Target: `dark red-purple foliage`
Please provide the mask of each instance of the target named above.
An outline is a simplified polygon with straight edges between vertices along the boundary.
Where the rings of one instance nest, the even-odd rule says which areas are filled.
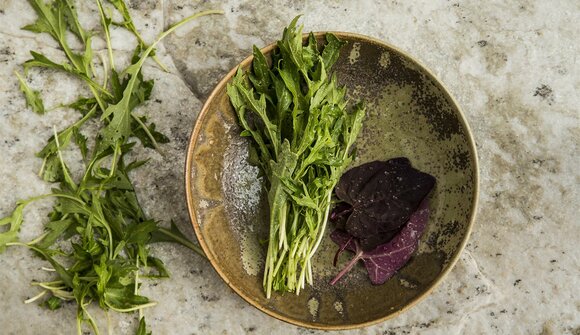
[[[364,251],[361,247],[357,239],[345,232],[340,230],[335,230],[331,235],[331,239],[340,246],[335,258],[335,265],[340,253],[346,249],[355,253],[354,257],[351,260],[345,267],[329,284],[333,285],[353,267],[361,259],[365,266],[372,283],[378,285],[384,283],[396,273],[400,268],[406,264],[418,247],[419,240],[426,226],[429,216],[428,200],[426,198],[411,216],[408,222],[394,238],[370,251]]]
[[[376,161],[364,164],[349,170],[341,178],[335,189],[336,196],[351,207],[341,204],[337,205],[330,215],[331,220],[337,220],[348,215],[344,230],[357,239],[362,249],[366,251],[371,250],[393,238],[416,210],[421,202],[435,185],[435,178],[412,167],[410,161],[406,158],[401,157],[383,161]]]
[[[421,236],[426,226],[429,216],[427,196],[435,184],[435,178],[412,167],[409,159],[401,157],[385,161],[376,161],[364,164],[348,171],[342,176],[335,190],[337,196],[342,202],[336,205],[330,215],[330,220],[336,223],[336,229],[331,235],[332,240],[340,246],[335,257],[335,267],[339,255],[346,249],[356,254],[342,271],[331,282],[332,286],[360,260],[364,263],[373,284],[382,284],[387,280],[408,261],[417,248]]]

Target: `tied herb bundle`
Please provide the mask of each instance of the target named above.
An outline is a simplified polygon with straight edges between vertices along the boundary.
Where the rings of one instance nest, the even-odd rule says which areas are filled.
[[[310,33],[304,46],[301,26],[296,28],[297,16],[285,30],[272,55],[270,68],[265,57],[255,45],[251,72],[244,73],[240,68],[227,89],[227,93],[236,112],[242,130],[241,135],[252,139],[250,159],[260,167],[267,180],[270,215],[270,228],[263,282],[266,295],[269,299],[272,290],[300,293],[306,282],[312,284],[311,260],[323,236],[332,198],[332,192],[344,169],[352,160],[351,149],[361,128],[365,111],[361,103],[354,105],[351,112],[347,111],[346,89],[338,86],[336,77],[328,73],[338,58],[343,42],[331,33],[325,35],[326,43],[320,48],[314,35]]]
[[[144,79],[141,69],[147,58],[151,57],[163,67],[153,54],[159,41],[184,23],[201,16],[222,13],[214,10],[197,13],[175,24],[161,34],[155,42],[147,46],[137,31],[123,0],[108,0],[111,6],[104,6],[101,0],[95,2],[100,14],[101,31],[107,46],[108,60],[101,59],[103,76],[97,79],[95,67],[98,63],[93,54],[91,40],[97,32],[85,30],[79,22],[72,0],[56,0],[48,4],[41,0],[28,0],[38,16],[37,21],[22,28],[37,33],[47,33],[57,42],[67,58],[65,62],[58,63],[37,52],[31,51],[32,58],[24,63],[25,72],[32,68],[41,67],[65,73],[86,83],[93,96],[83,97],[65,107],[76,109],[80,114],[78,121],[55,133],[37,156],[44,160],[40,174],[45,181],[57,183],[52,193],[20,201],[10,215],[0,220],[0,227],[5,228],[0,234],[0,253],[8,246],[26,246],[52,266],[45,269],[54,273],[54,280],[47,282],[32,282],[41,292],[25,302],[39,301],[50,309],[58,309],[64,301],[74,301],[77,305],[77,333],[82,334],[83,324],[87,324],[98,335],[100,330],[87,308],[93,302],[106,311],[133,312],[156,304],[139,293],[140,277],[169,277],[161,259],[149,255],[148,244],[156,242],[178,242],[203,255],[202,251],[182,234],[172,222],[170,229],[160,227],[157,221],[146,216],[140,205],[130,175],[131,171],[145,164],[146,160],[128,161],[127,157],[139,140],[144,147],[157,148],[159,143],[165,143],[170,140],[155,129],[155,124],[148,122],[146,117],[135,115],[134,110],[150,97],[154,83]],[[19,241],[18,234],[23,222],[23,209],[32,202],[48,197],[56,199],[43,235],[27,243]],[[136,36],[137,45],[129,66],[122,71],[116,72],[109,29],[112,24],[123,27]],[[31,89],[20,75],[16,73],[28,106],[39,115],[47,112],[38,91]],[[75,179],[61,152],[66,148],[74,150],[76,145],[85,166],[80,177]],[[85,135],[89,119],[98,124],[98,131],[89,138]],[[81,50],[70,48],[67,35],[73,36],[82,46]],[[123,22],[114,22],[109,14],[115,8],[123,18]],[[145,320],[141,315],[137,334],[147,334]]]

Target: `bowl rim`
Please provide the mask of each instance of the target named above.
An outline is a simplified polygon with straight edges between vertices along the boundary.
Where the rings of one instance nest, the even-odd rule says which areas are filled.
[[[187,204],[189,216],[197,238],[200,245],[213,268],[229,287],[249,304],[268,315],[287,323],[311,329],[328,330],[348,330],[366,327],[377,324],[396,317],[416,305],[430,295],[435,288],[439,286],[455,266],[467,244],[471,234],[475,220],[479,199],[479,167],[477,151],[472,131],[467,121],[463,110],[445,85],[432,71],[416,58],[403,50],[379,39],[356,33],[335,31],[312,32],[316,38],[331,32],[339,38],[346,38],[365,41],[382,46],[410,60],[435,81],[449,98],[452,104],[458,112],[458,117],[466,133],[469,148],[472,153],[471,158],[474,174],[473,198],[466,233],[457,251],[449,261],[447,266],[432,283],[429,287],[400,309],[388,315],[373,320],[357,323],[342,325],[325,325],[318,323],[310,323],[293,319],[283,315],[260,304],[254,299],[232,284],[225,274],[218,265],[212,253],[204,240],[202,232],[198,222],[193,202],[191,173],[193,162],[193,152],[203,125],[202,121],[209,112],[209,105],[219,91],[223,89],[235,74],[238,68],[248,66],[254,58],[251,54],[230,70],[219,82],[208,97],[196,119],[190,138],[186,155],[185,174],[185,187]],[[273,50],[276,46],[276,41],[260,49],[264,54]],[[302,35],[307,37],[309,32]]]

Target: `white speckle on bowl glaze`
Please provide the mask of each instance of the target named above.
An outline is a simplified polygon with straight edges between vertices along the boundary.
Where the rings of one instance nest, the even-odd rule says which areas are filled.
[[[341,315],[344,313],[343,306],[342,302],[338,301],[335,301],[333,305],[334,309]]]
[[[385,52],[381,54],[381,55],[378,62],[381,67],[386,68],[389,66],[390,62],[390,54],[387,52]]]
[[[319,301],[314,297],[312,297],[312,298],[308,300],[308,309],[312,317],[316,318],[318,314],[319,308]]]
[[[361,44],[357,42],[353,43],[353,46],[348,58],[350,63],[351,64],[352,64],[356,63],[360,56],[360,52]]]

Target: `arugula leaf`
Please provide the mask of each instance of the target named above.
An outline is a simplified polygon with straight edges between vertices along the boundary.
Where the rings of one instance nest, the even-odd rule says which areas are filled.
[[[45,113],[45,108],[39,92],[30,88],[22,77],[16,71],[15,74],[20,84],[20,89],[25,95],[26,102],[29,107],[31,107],[32,111],[36,113],[41,115]]]
[[[145,319],[144,317],[141,317],[139,323],[138,329],[137,330],[136,335],[150,335],[153,333],[147,331]]]
[[[277,43],[277,49],[273,51],[269,62],[258,48],[254,47],[254,58],[251,69],[245,74],[240,68],[227,86],[227,92],[242,129],[241,136],[248,137],[252,143],[250,153],[253,161],[257,161],[267,181],[270,216],[270,230],[263,282],[266,298],[271,297],[271,290],[298,292],[312,281],[311,259],[320,243],[331,204],[332,191],[344,169],[352,161],[352,149],[363,120],[365,111],[363,104],[356,104],[347,111],[346,90],[338,86],[336,76],[328,74],[339,55],[343,42],[331,34],[326,34],[326,44],[320,48],[313,34],[309,34],[305,44],[301,27],[297,27],[298,16],[283,31],[282,38]]]
[[[134,93],[141,69],[145,61],[156,45],[169,34],[182,25],[191,20],[205,15],[216,14],[221,14],[221,11],[208,10],[194,14],[171,26],[156,39],[141,55],[140,59],[135,63],[130,65],[123,73],[129,76],[129,80],[123,92],[123,96],[118,103],[109,105],[103,113],[101,121],[110,116],[113,116],[109,123],[102,132],[103,142],[103,146],[114,146],[117,141],[125,141],[131,134],[130,122],[132,114],[130,106],[131,98]],[[151,136],[153,144],[156,145],[156,141]]]
[[[162,260],[152,256],[147,257],[147,264],[151,267],[157,270],[157,274],[150,274],[152,273],[147,274],[147,277],[152,278],[166,278],[170,277],[168,270],[166,269]]]
[[[162,227],[155,231],[151,233],[151,238],[148,243],[169,242],[175,242],[180,244],[188,248],[202,256],[205,257],[203,250],[198,246],[190,242],[188,238],[181,232],[175,223],[172,220],[171,223],[170,230]]]
[[[124,1],[120,0],[108,0],[108,2],[112,4],[123,17],[123,22],[112,22],[112,24],[123,27],[130,31],[137,38],[139,45],[141,49],[145,49],[149,48],[137,30],[132,19],[130,15],[127,7]],[[169,72],[165,65],[159,61],[155,54],[155,49],[152,49],[151,55],[153,59],[165,72]]]
[[[331,34],[327,34],[326,39],[327,43],[321,56],[326,69],[332,67],[337,60],[339,56],[340,50],[346,42],[339,40],[336,36]]]
[[[4,251],[8,243],[14,242],[18,240],[18,233],[23,222],[23,210],[26,205],[35,199],[34,198],[27,201],[21,201],[17,202],[17,206],[9,217],[6,217],[0,220],[0,226],[9,225],[9,229],[7,231],[0,233],[0,253]]]
[[[54,244],[61,235],[72,225],[74,221],[71,217],[66,217],[59,220],[49,222],[45,225],[45,229],[49,232],[35,245],[42,249],[47,249]]]
[[[151,123],[150,125],[146,126],[147,118],[143,116],[137,118],[141,121],[138,123],[136,122],[132,125],[133,129],[132,131],[134,136],[138,138],[143,146],[149,148],[155,149],[155,144],[163,144],[171,142],[169,138],[163,134],[157,131],[155,123]]]
[[[87,34],[80,24],[78,18],[76,11],[73,5],[70,0],[66,0],[59,3],[64,16],[66,21],[67,27],[79,40],[85,44],[87,44],[89,40],[90,36],[91,35]]]
[[[29,0],[30,5],[33,7],[38,15],[37,21],[33,24],[25,26],[22,29],[40,33],[48,33],[56,40],[76,69],[79,70],[83,69],[88,71],[89,67],[85,62],[86,59],[82,56],[74,53],[69,46],[65,36],[68,29],[77,36],[86,44],[88,37],[78,22],[76,15],[72,10],[72,6],[68,0],[62,0],[53,2],[49,8],[42,0]]]
[[[54,310],[58,309],[62,307],[62,299],[60,299],[54,296],[52,296],[43,303],[43,305],[47,307],[50,310]]]
[[[97,102],[95,98],[80,98],[75,101],[67,106],[81,112],[82,115],[86,115],[89,111],[97,106]]]
[[[191,242],[172,224],[171,229],[159,228],[156,221],[145,216],[128,172],[145,164],[148,160],[135,160],[126,165],[125,159],[137,142],[129,142],[130,137],[138,138],[145,147],[154,147],[169,140],[144,116],[138,117],[131,112],[150,98],[154,82],[143,78],[141,68],[148,57],[154,54],[154,47],[161,39],[186,22],[200,16],[221,13],[217,11],[200,12],[177,23],[164,32],[149,48],[140,40],[130,66],[119,74],[114,67],[114,57],[110,43],[109,26],[113,22],[105,13],[101,1],[97,0],[102,27],[108,47],[111,69],[104,64],[103,85],[98,84],[93,73],[93,51],[91,47],[91,37],[95,33],[84,30],[71,0],[54,0],[48,4],[41,0],[28,0],[39,17],[35,22],[22,28],[39,33],[48,33],[59,45],[67,60],[59,64],[37,52],[31,51],[32,58],[23,64],[25,72],[33,67],[42,67],[69,74],[85,82],[94,96],[81,98],[65,107],[77,109],[83,117],[53,135],[37,156],[44,160],[40,174],[45,180],[58,183],[49,194],[18,202],[14,210],[9,216],[0,219],[0,253],[8,246],[24,246],[34,251],[36,255],[49,262],[54,270],[55,281],[32,283],[44,289],[41,293],[27,302],[33,301],[48,293],[49,297],[41,304],[50,309],[59,308],[62,301],[75,301],[77,308],[77,327],[80,334],[84,322],[95,332],[99,333],[98,326],[86,307],[95,302],[103,309],[127,313],[156,305],[151,300],[139,294],[139,274],[154,277],[168,277],[169,273],[161,260],[149,255],[148,244],[155,240],[180,243],[200,253],[200,248]],[[56,201],[45,225],[45,233],[26,244],[18,241],[18,233],[23,223],[23,209],[28,203],[47,197],[55,197]],[[83,159],[84,167],[81,177],[76,181],[61,153],[68,146],[75,144]],[[28,87],[23,79],[16,73],[27,102],[36,113],[44,113],[44,107],[38,93]],[[130,30],[137,34],[124,2],[119,0],[113,2],[116,8],[121,8]],[[89,140],[82,131],[90,129],[86,125],[90,119],[97,121],[99,129]],[[81,42],[81,52],[71,50],[67,41],[71,34]],[[141,319],[138,333],[146,334],[145,320]]]
[[[92,79],[90,77],[87,73],[82,72],[68,64],[59,64],[51,60],[45,56],[34,51],[30,51],[33,58],[25,62],[23,65],[25,72],[34,67],[40,67],[47,68],[55,70],[62,71],[71,75],[84,81],[88,84],[91,89],[107,97],[111,97],[111,94]],[[91,66],[89,65],[91,64],[83,63],[78,65],[83,68],[87,68]],[[78,55],[77,59],[82,59],[84,58]],[[99,95],[97,99],[98,99],[101,97]]]

